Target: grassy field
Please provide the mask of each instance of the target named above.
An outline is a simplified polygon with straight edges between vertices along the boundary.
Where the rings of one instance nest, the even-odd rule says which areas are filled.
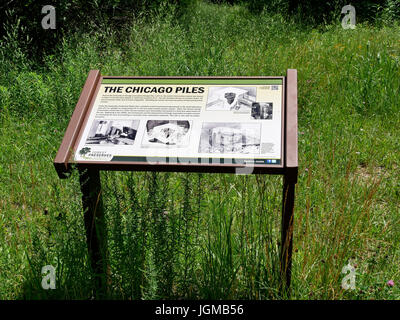
[[[278,15],[252,15],[240,6],[227,7],[200,3],[177,24],[169,13],[155,17],[152,23],[135,21],[123,42],[111,31],[95,34],[77,35],[64,41],[56,54],[47,57],[42,67],[25,58],[12,36],[0,45],[0,299],[86,299],[91,297],[90,272],[84,233],[78,176],[75,171],[69,180],[59,180],[52,163],[89,69],[100,69],[104,75],[285,75],[287,68],[297,68],[299,79],[299,180],[296,191],[292,293],[293,299],[400,299],[400,293],[400,77],[400,29],[399,24],[376,26],[358,24],[355,30],[342,30],[339,20],[335,25],[313,28],[286,21]],[[108,234],[111,280],[108,299],[162,299],[166,298],[203,299],[281,299],[279,292],[278,262],[282,181],[281,177],[162,173],[115,173],[102,173]],[[57,281],[55,290],[42,290],[41,285],[41,268],[49,264],[56,266]],[[343,291],[341,270],[350,260],[356,267],[356,290]],[[395,280],[394,288],[386,285],[387,280]]]

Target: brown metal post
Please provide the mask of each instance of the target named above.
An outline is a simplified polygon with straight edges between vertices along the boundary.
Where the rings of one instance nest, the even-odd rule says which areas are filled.
[[[99,170],[88,168],[79,168],[80,184],[82,195],[82,201],[84,213],[84,222],[88,249],[92,270],[94,274],[94,297],[99,298],[105,297],[106,293],[107,279],[107,240],[101,191],[100,174]]]
[[[292,254],[293,232],[294,209],[295,191],[295,182],[292,181],[285,175],[283,179],[283,198],[282,202],[281,245],[281,264],[282,290],[285,295],[289,296],[290,294],[291,273],[292,261]]]
[[[293,69],[287,69],[286,86],[285,126],[285,141],[284,145],[285,151],[285,172],[283,180],[282,216],[281,233],[281,242],[280,263],[282,283],[282,294],[290,297],[290,291],[292,260],[293,232],[294,209],[295,193],[295,186],[297,182],[298,172],[298,140],[297,133],[298,129],[297,122],[297,70]]]

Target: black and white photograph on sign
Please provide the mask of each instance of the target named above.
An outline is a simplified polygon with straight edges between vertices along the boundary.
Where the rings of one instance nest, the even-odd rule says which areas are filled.
[[[199,153],[231,153],[254,154],[258,154],[260,151],[261,127],[259,123],[204,123],[201,132],[199,148]]]
[[[256,101],[256,87],[210,87],[208,92],[208,96],[206,108],[207,111],[229,111],[246,112],[252,109],[252,103]]]
[[[85,143],[86,144],[116,145],[133,145],[136,137],[137,131],[139,124],[139,120],[94,120]]]
[[[189,140],[191,124],[191,121],[183,120],[147,120],[146,126],[143,138],[142,147],[187,147],[189,144]]]
[[[273,109],[273,103],[271,102],[253,102],[251,108],[251,116],[253,119],[264,120],[270,120],[272,119]]]

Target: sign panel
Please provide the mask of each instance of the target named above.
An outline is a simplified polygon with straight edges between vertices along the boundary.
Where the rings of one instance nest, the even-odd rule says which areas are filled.
[[[104,162],[121,162],[158,164],[169,163],[214,164],[250,164],[282,167],[283,152],[283,136],[284,77],[270,78],[226,79],[202,78],[196,79],[174,78],[121,78],[103,77],[76,144],[74,158],[75,162],[83,163]]]

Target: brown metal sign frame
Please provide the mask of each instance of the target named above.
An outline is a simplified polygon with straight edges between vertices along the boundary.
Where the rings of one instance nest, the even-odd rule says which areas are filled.
[[[288,69],[286,77],[280,76],[228,77],[121,77],[101,76],[99,69],[90,71],[54,161],[55,168],[60,178],[65,179],[74,166],[79,170],[86,234],[89,253],[93,270],[96,276],[94,289],[99,297],[105,294],[106,284],[106,273],[107,267],[103,258],[107,253],[107,244],[101,195],[100,170],[135,171],[195,172],[216,173],[235,173],[238,168],[243,168],[243,164],[233,164],[215,163],[211,164],[197,163],[174,163],[152,164],[145,162],[139,162],[117,161],[113,162],[101,161],[74,161],[73,156],[77,148],[92,109],[103,79],[183,79],[187,80],[210,79],[226,80],[273,79],[282,79],[282,89],[281,158],[280,164],[252,164],[252,174],[278,174],[283,175],[283,186],[280,266],[282,278],[282,291],[289,295],[291,276],[293,225],[293,218],[295,194],[298,173],[297,102],[297,69]]]

